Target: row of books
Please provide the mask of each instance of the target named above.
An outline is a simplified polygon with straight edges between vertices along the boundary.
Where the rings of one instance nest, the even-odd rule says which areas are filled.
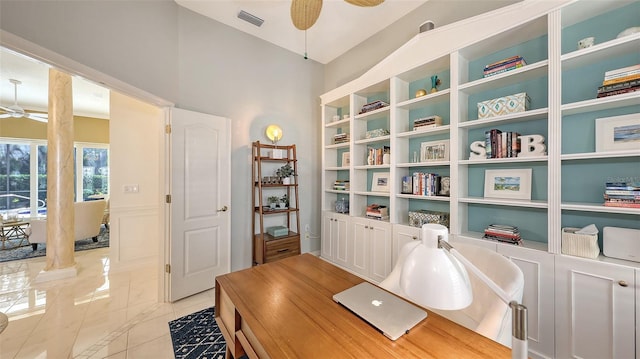
[[[442,125],[442,119],[440,116],[436,115],[432,115],[432,116],[425,117],[423,118],[419,118],[415,120],[413,126],[413,130],[419,130]]]
[[[491,64],[486,65],[484,68],[483,75],[485,78],[497,75],[502,73],[520,68],[526,65],[526,62],[522,56],[517,55],[511,57],[500,60]]]
[[[599,86],[597,92],[597,98],[610,96],[637,91],[640,87],[640,64],[630,66],[605,72],[604,78],[602,86]]]
[[[337,180],[334,182],[333,189],[336,190],[342,190],[346,191],[350,190],[350,184],[349,180]]]
[[[370,165],[381,165],[384,163],[383,159],[385,154],[390,154],[390,147],[388,146],[384,146],[380,148],[376,148],[370,147],[368,148],[367,159],[367,164]]]
[[[435,196],[440,195],[441,189],[442,176],[434,173],[428,173],[416,172],[411,176],[403,176],[402,181],[401,194],[408,194],[424,196]]]
[[[517,157],[521,149],[520,139],[519,138],[520,134],[516,132],[503,132],[498,129],[492,129],[485,132],[485,142],[486,158],[506,158]]]
[[[507,225],[490,224],[484,231],[484,235],[483,238],[502,242],[509,243],[517,245],[521,245],[522,241],[518,227]]]
[[[631,181],[610,182],[606,182],[604,195],[604,206],[613,207],[640,208],[640,181],[636,181],[630,180]]]
[[[350,134],[348,133],[337,133],[339,134],[335,134],[333,137],[334,144],[337,144],[349,142],[350,138]]]
[[[386,206],[377,204],[372,204],[368,206],[367,206],[365,215],[369,218],[380,220],[388,220],[389,216],[388,213],[388,209]]]

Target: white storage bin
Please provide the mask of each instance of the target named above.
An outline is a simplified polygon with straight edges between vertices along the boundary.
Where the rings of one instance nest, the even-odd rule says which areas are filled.
[[[597,234],[590,235],[584,234],[575,234],[576,231],[580,230],[580,228],[566,227],[562,229],[561,252],[565,254],[589,258],[597,258],[601,252],[598,244],[598,238]]]

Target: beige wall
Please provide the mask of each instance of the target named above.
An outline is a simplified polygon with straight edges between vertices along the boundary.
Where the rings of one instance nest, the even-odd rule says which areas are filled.
[[[7,118],[0,120],[0,137],[47,140],[47,128],[46,123],[20,118]],[[110,144],[109,131],[109,121],[102,119],[78,116],[74,116],[74,141],[80,142],[99,143]]]

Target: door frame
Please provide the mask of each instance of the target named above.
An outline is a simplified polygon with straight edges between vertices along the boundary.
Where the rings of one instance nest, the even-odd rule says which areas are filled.
[[[91,81],[98,83],[108,89],[139,100],[162,109],[164,113],[164,120],[159,125],[164,127],[170,114],[170,108],[175,106],[175,104],[90,67],[1,29],[0,30],[0,46],[49,65],[73,76],[80,76]],[[168,229],[170,228],[167,214],[170,209],[163,200],[163,205],[158,211],[159,233],[163,234],[158,243],[158,256],[157,260],[158,278],[158,302],[168,302],[168,277],[165,272],[165,265],[167,261],[169,241]],[[158,150],[163,159],[159,165],[159,199],[170,193],[170,184],[167,178],[169,149],[165,142],[165,132],[163,131]]]

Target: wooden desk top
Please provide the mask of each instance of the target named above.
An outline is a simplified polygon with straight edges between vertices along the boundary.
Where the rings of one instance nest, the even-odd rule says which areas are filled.
[[[363,281],[364,280],[310,254],[305,254],[217,277],[216,294],[216,317],[219,305],[228,300],[235,308],[237,324],[235,329],[231,328],[226,334],[241,331],[248,341],[258,357],[285,358],[490,358],[510,358],[510,349],[431,312],[426,319],[396,341],[392,341],[359,318],[332,300],[333,295]],[[224,291],[224,300],[220,300],[220,291]],[[221,324],[221,318],[217,317],[217,322]]]

